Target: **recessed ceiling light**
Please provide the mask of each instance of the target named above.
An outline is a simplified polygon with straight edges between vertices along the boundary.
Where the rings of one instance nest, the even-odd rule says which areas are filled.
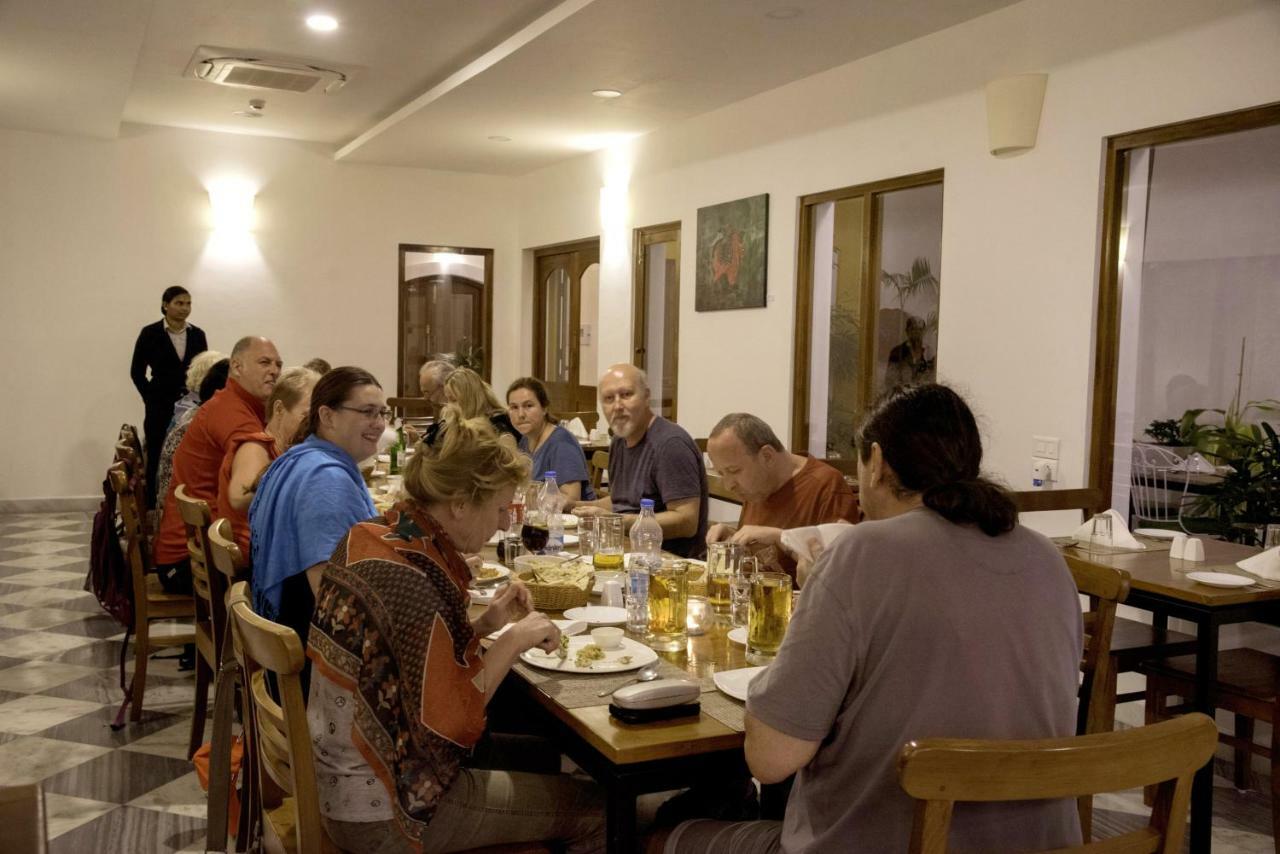
[[[765,13],[765,17],[776,20],[789,20],[800,16],[803,12],[801,8],[790,6],[784,6],[769,11]]]
[[[330,15],[324,14],[314,14],[306,17],[306,25],[313,30],[323,32],[328,32],[336,30],[339,24],[336,18]]]
[[[502,142],[510,142],[511,138],[506,136],[498,135],[492,135],[487,137],[489,141]]]
[[[591,91],[593,96],[604,99],[610,99],[617,98],[622,96],[622,92],[615,89],[599,89]]]

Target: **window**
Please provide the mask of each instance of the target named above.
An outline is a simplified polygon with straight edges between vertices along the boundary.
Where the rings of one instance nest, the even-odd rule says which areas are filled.
[[[851,456],[851,440],[858,417],[882,392],[900,386],[932,381],[936,375],[941,271],[942,175],[940,170],[802,197],[800,201],[800,258],[797,293],[792,443],[797,450],[832,459]]]

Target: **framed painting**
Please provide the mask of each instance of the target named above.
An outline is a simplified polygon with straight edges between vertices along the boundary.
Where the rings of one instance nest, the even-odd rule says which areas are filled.
[[[714,311],[734,309],[764,307],[766,302],[768,211],[768,194],[761,195],[701,208],[697,212],[695,303],[696,311]]]

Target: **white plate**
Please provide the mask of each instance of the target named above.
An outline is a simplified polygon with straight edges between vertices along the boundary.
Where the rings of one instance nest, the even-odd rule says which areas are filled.
[[[740,645],[745,646],[747,641],[747,627],[738,627],[731,630],[728,634],[728,639],[733,643]]]
[[[573,636],[581,634],[587,630],[587,624],[579,620],[551,620],[560,630],[563,635]],[[506,632],[515,623],[508,623],[508,624],[486,636],[487,640],[494,640]]]
[[[592,593],[600,596],[603,592],[603,586],[606,581],[613,580],[617,580],[625,585],[626,575],[625,571],[606,570],[604,571],[597,571],[594,576],[594,580],[592,589]]]
[[[748,686],[753,679],[766,669],[766,666],[757,666],[713,673],[713,678],[715,685],[722,693],[739,700],[745,702],[747,698]]]
[[[1189,579],[1208,586],[1224,588],[1237,588],[1251,586],[1256,583],[1253,579],[1233,574],[1207,571],[1197,571],[1186,574]]]
[[[494,562],[485,561],[482,565],[484,569],[495,571],[497,572],[496,580],[492,577],[484,579],[486,587],[492,585],[500,583],[500,579],[505,578],[511,575],[511,571],[506,567]],[[473,577],[473,583],[479,579]]]
[[[1172,540],[1181,532],[1167,529],[1147,528],[1138,528],[1133,531],[1133,534],[1156,539],[1168,540]]]
[[[569,609],[563,612],[565,617],[572,620],[581,620],[592,626],[621,625],[627,623],[627,613],[624,608],[605,606],[588,605]]]
[[[615,673],[635,670],[657,660],[657,653],[645,645],[624,636],[620,648],[604,651],[604,658],[591,661],[588,667],[579,668],[574,661],[577,651],[594,641],[588,636],[578,636],[570,639],[567,659],[561,660],[556,653],[549,653],[537,648],[525,651],[520,657],[523,662],[539,668],[568,673]],[[628,659],[624,664],[620,659]]]

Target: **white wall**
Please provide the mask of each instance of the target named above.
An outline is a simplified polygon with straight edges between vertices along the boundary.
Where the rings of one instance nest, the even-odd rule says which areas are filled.
[[[1101,153],[1106,135],[1280,100],[1280,6],[1270,2],[1200,3],[1196,0],[1030,1],[767,93],[634,141],[629,152],[562,163],[523,179],[519,241],[525,247],[569,239],[599,228],[597,197],[608,172],[615,183],[631,161],[627,198],[605,218],[616,221],[601,231],[603,244],[627,245],[632,227],[678,219],[685,223],[682,268],[691,283],[697,208],[764,192],[771,193],[767,308],[719,313],[695,313],[693,286],[682,290],[679,421],[700,436],[725,412],[749,407],[784,434],[789,433],[797,196],[940,167],[945,169],[940,375],[968,394],[986,431],[989,467],[1018,486],[1028,483],[1032,434],[1062,438],[1061,487],[1080,486],[1085,479],[1097,271]],[[984,83],[995,76],[1023,71],[1050,73],[1037,148],[1021,157],[997,160],[987,153]],[[601,364],[628,358],[631,270],[625,261],[601,274]]]
[[[127,125],[118,140],[98,140],[0,130],[0,353],[7,368],[0,417],[4,477],[0,479],[0,500],[53,496],[85,496],[99,490],[117,430],[126,421],[142,425],[142,403],[127,377],[132,346],[140,327],[159,318],[159,294],[168,285],[181,284],[193,291],[193,321],[207,332],[212,348],[228,351],[238,336],[261,333],[274,338],[287,364],[321,356],[335,364],[354,363],[371,369],[393,393],[397,345],[397,245],[403,241],[496,248],[494,336],[499,345],[494,379],[508,379],[516,373],[515,349],[503,344],[519,334],[519,252],[514,240],[514,216],[507,214],[510,179],[334,163],[324,148],[288,141]],[[232,262],[210,251],[206,182],[223,174],[238,174],[258,184],[257,222],[248,258]]]

